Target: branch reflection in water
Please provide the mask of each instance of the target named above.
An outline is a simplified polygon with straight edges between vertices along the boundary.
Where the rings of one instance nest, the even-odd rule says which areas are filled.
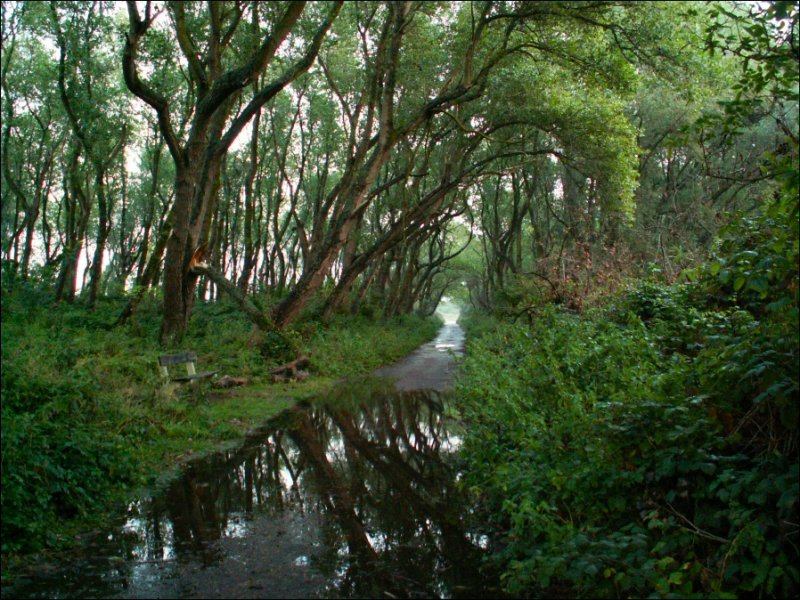
[[[466,495],[457,489],[452,462],[460,441],[457,429],[443,411],[443,397],[429,391],[395,392],[385,380],[377,379],[341,386],[327,401],[295,406],[249,438],[241,448],[216,454],[188,464],[183,475],[162,494],[133,504],[125,525],[110,536],[124,559],[111,578],[106,566],[105,582],[117,581],[115,592],[134,597],[164,586],[162,579],[170,579],[170,592],[188,596],[210,591],[183,579],[222,576],[224,564],[234,558],[246,567],[260,594],[267,595],[280,578],[280,592],[289,596],[382,597],[496,595],[485,583],[493,579],[480,571],[486,537],[470,525]],[[230,546],[237,538],[244,546]],[[196,565],[188,571],[182,565]]]

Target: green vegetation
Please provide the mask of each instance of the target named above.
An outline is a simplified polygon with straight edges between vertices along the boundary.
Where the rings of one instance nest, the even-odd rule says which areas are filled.
[[[732,96],[694,112],[689,100],[680,115],[669,115],[658,83],[650,82],[637,108],[656,138],[644,135],[636,226],[604,236],[589,208],[589,231],[564,237],[560,251],[521,268],[526,255],[498,218],[483,256],[483,284],[470,296],[477,309],[468,323],[471,339],[455,403],[467,422],[462,485],[479,502],[479,517],[492,541],[491,560],[502,570],[505,590],[516,596],[599,597],[795,597],[799,590],[800,392],[798,183],[797,70],[798,4],[776,2],[743,8],[724,3],[710,6],[704,32],[709,53],[742,58],[738,73],[729,72]],[[766,145],[758,115],[779,107],[780,130]],[[506,223],[524,232],[516,187],[505,204]],[[749,146],[753,158],[736,177],[720,176],[722,164],[741,159]],[[571,196],[569,177],[563,179],[565,202]],[[712,214],[717,199],[730,197]],[[724,180],[742,185],[734,193]],[[653,254],[655,232],[661,256]],[[540,243],[535,227],[529,239]]]
[[[528,325],[476,316],[468,322],[472,338],[458,389],[458,407],[469,424],[463,455],[467,467],[463,486],[477,497],[495,540],[493,559],[503,567],[505,588],[513,595],[734,597],[755,591],[760,597],[792,597],[800,581],[798,567],[798,403],[798,223],[790,208],[776,203],[756,218],[743,218],[727,229],[712,259],[689,274],[693,282],[670,285],[641,282],[597,308],[578,314],[553,305],[539,306]]]
[[[398,358],[435,335],[439,321],[404,315],[381,323],[360,317],[341,318],[325,326],[313,321],[300,322],[275,341],[255,330],[234,305],[225,302],[201,305],[181,347],[198,353],[198,370],[219,370],[221,374],[250,378],[251,385],[224,391],[207,383],[180,386],[163,382],[156,363],[160,350],[156,337],[159,312],[154,301],[144,302],[130,326],[109,329],[124,301],[102,299],[96,312],[87,312],[84,307],[65,305],[53,306],[47,295],[31,286],[20,286],[2,298],[2,545],[4,569],[13,564],[13,555],[63,545],[70,531],[102,518],[103,513],[144,485],[151,485],[177,467],[181,458],[217,447],[222,441],[239,439],[245,432],[300,399],[326,393],[339,378],[362,374]],[[311,353],[311,377],[303,382],[271,384],[268,370],[295,357],[297,351]],[[296,348],[289,349],[279,346],[287,338]]]
[[[465,486],[480,499],[509,592],[524,595],[794,595],[797,591],[798,345],[798,197],[800,193],[800,5],[797,1],[737,2],[474,1],[466,2],[138,2],[1,2],[0,259],[2,266],[2,522],[4,570],[12,556],[59,544],[59,537],[190,452],[207,451],[299,398],[322,393],[338,378],[365,372],[404,353],[434,333],[429,317],[445,294],[471,309],[470,347],[458,402],[471,427],[465,446]],[[154,364],[159,353],[197,351],[199,369],[252,380],[234,390],[163,385]],[[314,377],[299,384],[271,384],[268,369],[310,352]]]

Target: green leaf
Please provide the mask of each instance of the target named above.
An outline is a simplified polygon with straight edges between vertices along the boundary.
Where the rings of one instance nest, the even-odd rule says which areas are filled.
[[[683,573],[679,571],[674,571],[676,572],[671,573],[667,581],[671,584],[675,584],[679,585],[683,580]]]
[[[763,277],[759,276],[748,280],[747,285],[748,289],[751,289],[765,296],[768,290],[768,281]]]

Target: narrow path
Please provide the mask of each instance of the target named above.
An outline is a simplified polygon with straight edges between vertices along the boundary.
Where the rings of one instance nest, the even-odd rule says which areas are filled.
[[[437,309],[437,314],[445,322],[434,340],[421,346],[404,359],[376,371],[375,376],[391,378],[395,381],[395,387],[398,391],[431,390],[439,392],[451,390],[456,366],[454,358],[464,353],[465,334],[457,323],[460,313],[456,305],[448,301],[443,301]]]
[[[446,391],[452,387],[454,372],[456,367],[454,356],[462,354],[464,347],[464,332],[457,323],[453,322],[443,325],[435,339],[421,346],[404,359],[395,364],[376,370],[375,375],[394,379],[396,389],[400,391],[425,390]]]
[[[443,310],[445,323],[436,338],[396,364],[378,370],[377,375],[394,379],[397,392],[387,392],[385,383],[365,380],[339,386],[328,398],[295,407],[272,420],[237,448],[188,463],[183,476],[160,494],[132,502],[126,515],[113,530],[98,533],[74,560],[2,592],[2,597],[169,598],[446,597],[481,597],[498,595],[495,579],[480,572],[486,539],[470,526],[471,507],[454,484],[456,477],[449,460],[460,445],[460,428],[442,414],[441,391],[451,388],[456,355],[463,351],[464,333],[456,323],[457,311]]]

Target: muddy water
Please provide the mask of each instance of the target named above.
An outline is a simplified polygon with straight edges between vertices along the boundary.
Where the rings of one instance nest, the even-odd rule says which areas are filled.
[[[125,517],[112,529],[89,537],[79,558],[57,567],[39,566],[29,579],[3,591],[3,597],[240,598],[355,597],[468,597],[497,595],[490,576],[480,570],[486,539],[470,522],[470,509],[457,487],[452,458],[460,443],[458,427],[443,415],[443,395],[452,382],[453,354],[460,352],[464,335],[455,323],[447,323],[436,339],[394,366],[378,371],[380,377],[340,386],[331,398],[292,408],[249,437],[241,447],[188,464],[182,476],[161,493],[132,502]]]

